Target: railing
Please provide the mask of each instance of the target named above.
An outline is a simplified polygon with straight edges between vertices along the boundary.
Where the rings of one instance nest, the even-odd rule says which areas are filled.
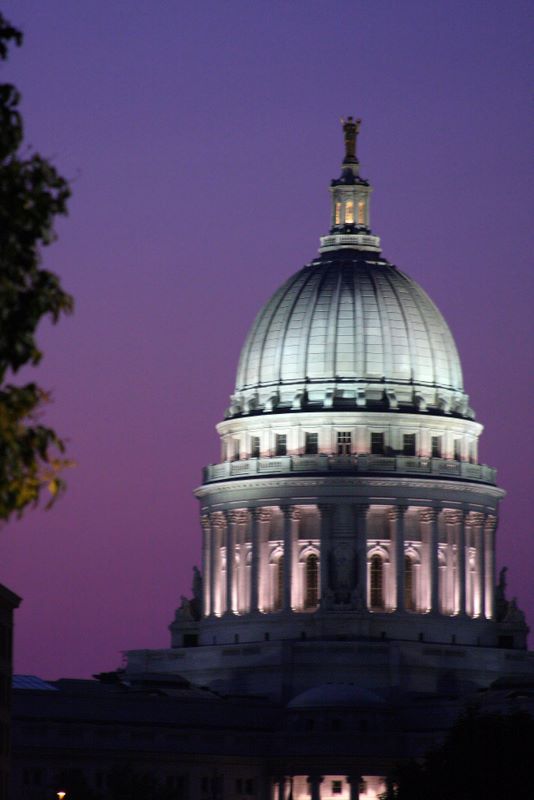
[[[415,474],[441,477],[446,476],[491,484],[496,484],[496,470],[488,466],[444,459],[412,456],[348,455],[343,456],[319,454],[317,455],[283,456],[268,458],[258,458],[221,463],[207,466],[203,471],[203,482],[207,483],[235,478],[269,474],[306,473],[372,473],[395,474]]]

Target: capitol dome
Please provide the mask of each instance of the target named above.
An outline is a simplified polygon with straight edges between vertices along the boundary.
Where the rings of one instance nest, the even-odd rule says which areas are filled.
[[[355,409],[437,413],[473,418],[463,387],[461,364],[452,335],[442,315],[421,287],[381,256],[379,238],[371,233],[369,216],[370,184],[359,176],[357,159],[349,157],[344,160],[341,178],[332,182],[332,225],[328,235],[322,237],[319,256],[289,279],[266,303],[253,324],[241,353],[235,389],[228,416],[292,410]]]

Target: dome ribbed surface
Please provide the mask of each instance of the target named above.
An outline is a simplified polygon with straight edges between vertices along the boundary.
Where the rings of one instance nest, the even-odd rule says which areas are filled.
[[[420,286],[385,260],[372,261],[357,254],[340,251],[319,258],[290,278],[268,301],[255,320],[242,351],[238,368],[235,397],[250,397],[254,390],[265,398],[267,389],[278,390],[281,397],[292,386],[308,391],[319,385],[343,393],[343,384],[364,383],[371,390],[378,385],[387,385],[393,392],[396,387],[422,387],[426,403],[437,405],[440,390],[446,405],[451,405],[451,393],[457,393],[452,405],[458,401],[458,393],[464,397],[461,365],[453,338],[443,316]],[[434,396],[428,393],[429,388],[436,389]]]

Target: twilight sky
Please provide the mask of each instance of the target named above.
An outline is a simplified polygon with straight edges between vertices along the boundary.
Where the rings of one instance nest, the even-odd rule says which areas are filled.
[[[168,646],[168,627],[181,594],[188,592],[193,564],[199,561],[200,529],[194,495],[202,465],[218,460],[219,446],[214,424],[222,418],[232,387],[241,344],[258,309],[285,279],[313,257],[329,220],[328,180],[338,175],[343,146],[339,118],[351,113],[364,119],[358,145],[363,174],[373,183],[373,230],[382,237],[384,255],[424,286],[449,322],[462,358],[466,388],[484,429],[480,459],[498,468],[499,483],[507,490],[498,533],[498,565],[509,565],[509,588],[534,622],[532,460],[532,266],[531,97],[533,40],[530,2],[479,0],[329,0],[239,0],[190,2],[13,0],[2,3],[5,15],[25,32],[25,45],[14,53],[2,75],[22,90],[27,143],[52,159],[73,186],[70,216],[58,225],[59,241],[45,252],[45,266],[59,273],[76,300],[76,315],[40,332],[46,357],[36,376],[55,396],[47,417],[67,439],[77,467],[68,473],[69,492],[51,512],[35,511],[1,531],[0,580],[25,598],[16,618],[15,670],[51,678],[87,675],[119,666],[123,649]]]

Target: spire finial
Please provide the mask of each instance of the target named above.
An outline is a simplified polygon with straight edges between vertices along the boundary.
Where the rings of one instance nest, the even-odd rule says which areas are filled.
[[[354,120],[350,115],[347,119],[341,118],[341,121],[344,133],[345,153],[344,163],[358,163],[358,160],[356,156],[356,141],[361,122],[361,119]]]

